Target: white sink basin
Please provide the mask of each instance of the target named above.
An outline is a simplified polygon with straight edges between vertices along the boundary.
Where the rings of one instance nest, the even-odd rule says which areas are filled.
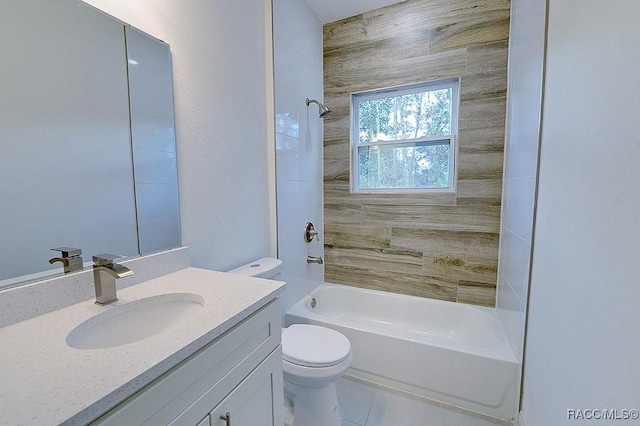
[[[90,318],[77,326],[67,335],[66,342],[69,346],[80,349],[96,349],[113,347],[139,341],[170,330],[190,316],[198,312],[204,305],[205,301],[202,296],[190,293],[169,293],[140,299],[121,305],[104,306],[105,311]]]

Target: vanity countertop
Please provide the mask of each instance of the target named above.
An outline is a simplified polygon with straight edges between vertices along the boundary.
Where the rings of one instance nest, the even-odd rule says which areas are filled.
[[[89,300],[0,329],[0,425],[29,425],[86,424],[113,407],[225,332],[279,295],[284,289],[285,283],[194,268],[188,268],[117,291],[119,301],[110,305],[100,306]],[[204,297],[206,309],[202,309],[173,329],[137,342],[108,348],[87,350],[71,348],[65,341],[67,334],[79,324],[97,314],[128,302],[155,295],[177,292],[195,293]]]

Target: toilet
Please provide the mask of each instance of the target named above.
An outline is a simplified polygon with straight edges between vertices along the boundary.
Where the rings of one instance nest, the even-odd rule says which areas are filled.
[[[340,426],[341,422],[335,385],[336,380],[346,372],[350,365],[353,357],[349,340],[340,332],[321,326],[306,324],[294,324],[282,330],[282,347],[283,357],[285,426]],[[277,280],[282,269],[282,263],[279,259],[264,258],[227,272],[237,274]]]
[[[341,422],[338,406],[335,383],[348,369],[352,360],[351,344],[344,335],[332,329],[315,325],[303,324],[293,324],[282,332],[283,363],[285,402],[285,426],[340,426]]]

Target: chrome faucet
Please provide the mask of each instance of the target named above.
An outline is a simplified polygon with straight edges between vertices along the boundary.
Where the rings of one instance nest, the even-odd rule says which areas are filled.
[[[323,260],[322,257],[311,256],[307,256],[307,263],[312,263],[323,264]]]
[[[125,266],[113,262],[114,260],[123,257],[121,256],[106,253],[93,256],[93,270],[96,298],[96,303],[102,305],[108,304],[117,301],[116,292],[116,279],[127,277],[133,275],[133,271]]]
[[[57,251],[61,252],[61,257],[55,257],[49,260],[50,265],[56,262],[63,263],[64,270],[64,274],[83,270],[83,260],[81,256],[83,250],[69,247],[59,247],[51,249],[53,251]]]

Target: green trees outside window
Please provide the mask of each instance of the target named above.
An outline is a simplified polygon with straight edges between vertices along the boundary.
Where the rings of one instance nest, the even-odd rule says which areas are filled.
[[[453,139],[457,130],[457,79],[448,81],[396,89],[353,95],[352,140],[352,179],[354,191],[409,189],[453,188]]]

